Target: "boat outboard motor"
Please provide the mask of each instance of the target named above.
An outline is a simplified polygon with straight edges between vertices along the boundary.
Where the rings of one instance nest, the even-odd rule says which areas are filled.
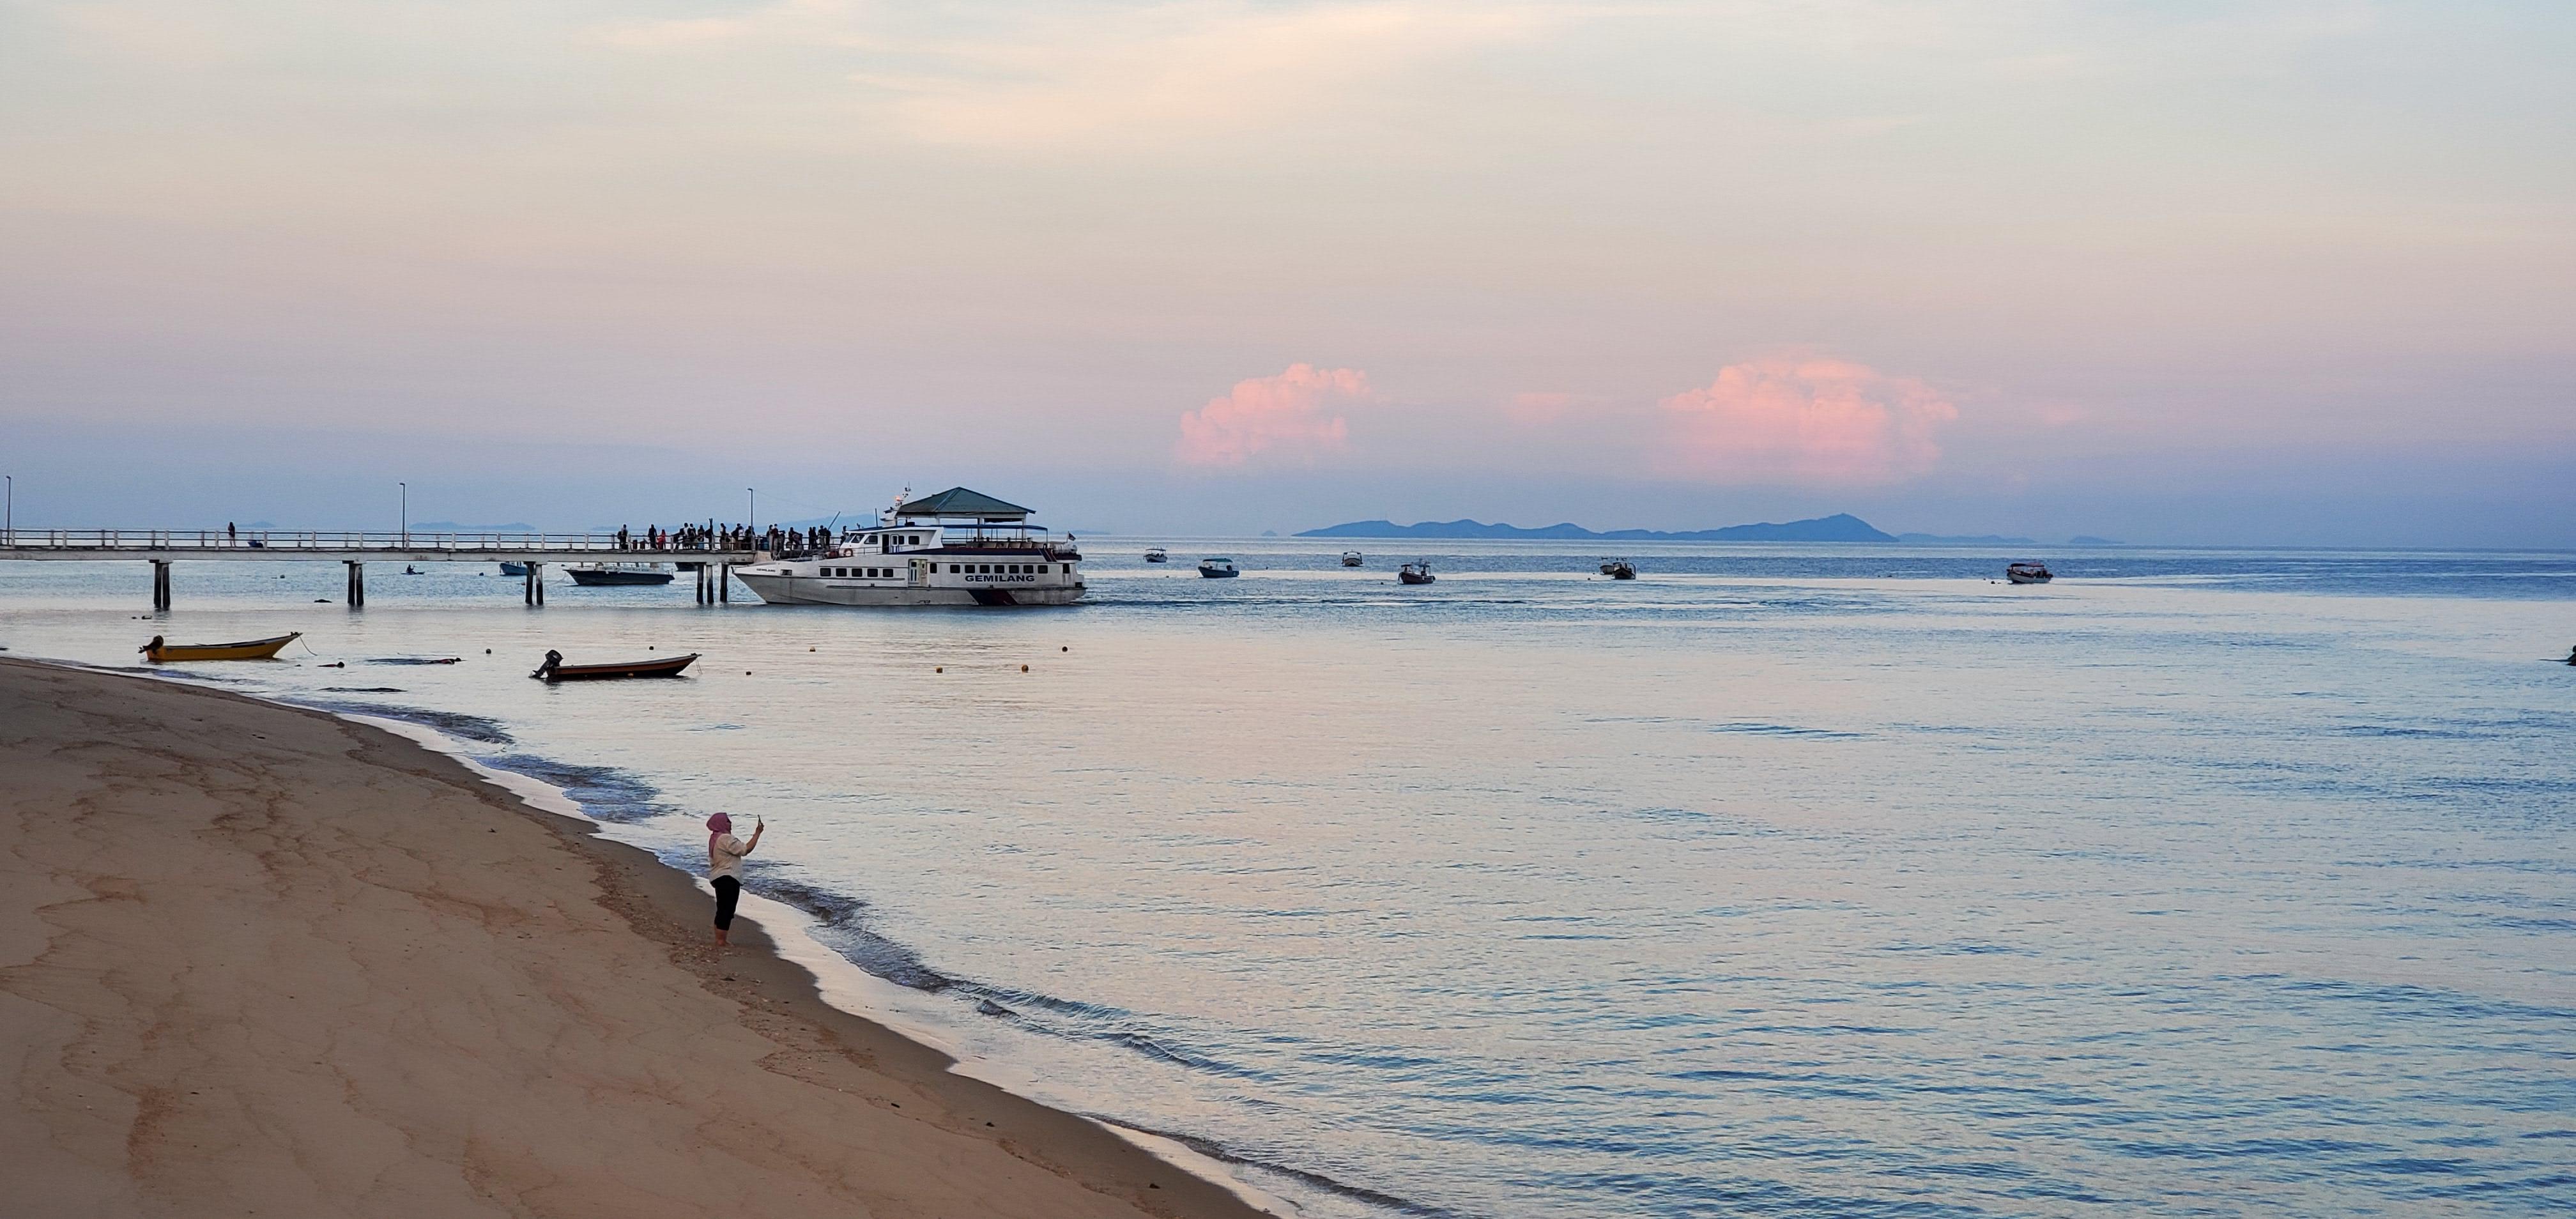
[[[543,662],[535,671],[529,675],[533,678],[544,678],[554,670],[560,666],[562,659],[561,653],[557,650],[549,649],[545,655]]]

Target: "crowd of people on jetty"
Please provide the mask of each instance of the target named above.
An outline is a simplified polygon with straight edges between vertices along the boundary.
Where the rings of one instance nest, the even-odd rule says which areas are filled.
[[[709,525],[690,524],[672,530],[650,525],[641,532],[622,527],[616,533],[618,549],[634,551],[694,551],[763,550],[782,555],[818,552],[834,544],[834,533],[827,527],[796,529],[772,525],[761,531],[743,525]]]

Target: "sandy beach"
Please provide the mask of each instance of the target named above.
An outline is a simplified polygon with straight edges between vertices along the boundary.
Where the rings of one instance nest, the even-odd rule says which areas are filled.
[[[26,1215],[1243,1216],[1257,1211],[1093,1124],[948,1072],[940,1054],[820,1002],[808,974],[776,957],[759,929],[737,924],[735,949],[720,956],[706,941],[707,904],[689,881],[637,850],[591,837],[579,822],[529,809],[434,751],[327,715],[120,675],[0,660],[0,871],[0,1144],[8,1147],[8,1211]]]

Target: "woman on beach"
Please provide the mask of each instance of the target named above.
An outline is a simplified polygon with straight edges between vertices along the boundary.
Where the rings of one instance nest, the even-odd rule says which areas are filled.
[[[716,892],[716,911],[714,919],[714,941],[720,947],[728,944],[729,929],[735,914],[741,887],[740,868],[742,859],[755,849],[765,829],[765,823],[756,819],[754,832],[748,842],[733,836],[729,815],[718,812],[706,821],[710,836],[708,849],[710,861],[709,876]]]

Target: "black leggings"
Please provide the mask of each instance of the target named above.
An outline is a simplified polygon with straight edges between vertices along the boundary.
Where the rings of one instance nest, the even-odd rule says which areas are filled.
[[[717,903],[713,926],[719,930],[729,929],[734,918],[741,887],[737,879],[730,876],[720,876],[713,880]]]

